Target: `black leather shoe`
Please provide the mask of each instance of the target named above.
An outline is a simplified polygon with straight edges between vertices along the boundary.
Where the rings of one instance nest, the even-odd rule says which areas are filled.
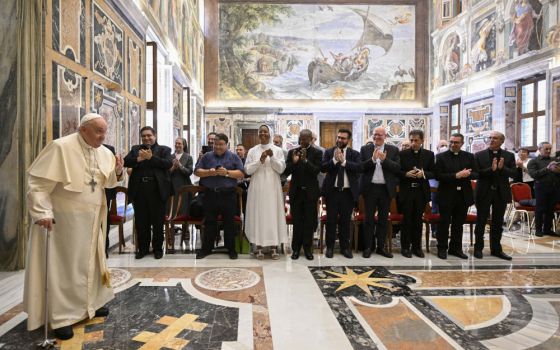
[[[447,251],[443,250],[438,250],[437,254],[438,258],[443,259],[441,260],[446,260],[447,258]]]
[[[406,249],[402,249],[401,251],[401,255],[407,258],[412,258],[412,254],[410,250]]]
[[[491,255],[499,258],[505,260],[512,260],[512,257],[506,254],[502,251],[498,252],[492,252]]]
[[[449,255],[455,256],[462,259],[468,259],[468,256],[461,251],[449,251]]]
[[[333,258],[333,248],[328,248],[328,247],[326,248],[325,257],[328,258]]]
[[[238,254],[235,250],[232,250],[228,251],[229,258],[233,260],[237,259],[238,258]]]
[[[135,257],[135,259],[142,259],[146,254],[143,252],[136,252]]]
[[[342,255],[347,258],[350,259],[354,258],[352,253],[349,249],[346,249],[342,251]]]
[[[74,336],[74,332],[73,331],[72,326],[66,326],[64,327],[58,328],[53,330],[53,332],[57,339],[66,340],[70,339]]]
[[[387,258],[393,258],[393,254],[390,253],[382,249],[378,249],[377,248],[376,253]]]
[[[109,309],[106,307],[102,307],[95,311],[95,317],[107,317],[109,313]]]
[[[483,257],[483,254],[481,250],[475,250],[473,254],[475,258],[480,259],[484,258]]]
[[[370,258],[371,254],[371,250],[369,249],[365,249],[364,251],[363,249],[362,257],[366,258]]]
[[[157,259],[161,259],[163,256],[163,252],[161,251],[155,251],[154,254],[154,258]]]
[[[299,251],[293,251],[292,256],[291,254],[291,259],[294,260],[300,259],[299,258]]]
[[[537,232],[534,234],[538,237],[542,237],[545,235],[541,232]]]
[[[313,260],[314,258],[313,254],[309,251],[305,251],[304,253],[307,260]]]
[[[420,249],[415,249],[414,251],[413,249],[413,254],[418,257],[420,258],[424,258],[425,256],[422,250]]]
[[[196,259],[202,259],[211,254],[212,253],[207,251],[201,250],[199,250],[196,255]]]

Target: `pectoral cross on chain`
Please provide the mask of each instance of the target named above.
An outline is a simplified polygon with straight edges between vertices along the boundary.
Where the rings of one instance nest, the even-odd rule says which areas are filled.
[[[91,186],[92,192],[96,191],[95,190],[95,186],[97,185],[97,183],[94,179],[93,177],[88,184]]]

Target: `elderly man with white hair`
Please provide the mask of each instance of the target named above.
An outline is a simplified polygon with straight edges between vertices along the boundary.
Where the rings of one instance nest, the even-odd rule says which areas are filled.
[[[90,113],[82,118],[78,132],[52,141],[43,149],[28,170],[28,183],[27,202],[32,223],[29,241],[24,293],[24,309],[28,314],[27,328],[32,331],[45,323],[45,256],[46,230],[50,231],[48,273],[48,322],[58,339],[68,339],[73,336],[73,325],[87,318],[108,315],[108,309],[103,306],[114,297],[105,258],[105,233],[107,207],[104,189],[116,186],[123,175],[123,162],[121,157],[113,155],[110,150],[102,146],[107,130],[107,123],[101,115]]]

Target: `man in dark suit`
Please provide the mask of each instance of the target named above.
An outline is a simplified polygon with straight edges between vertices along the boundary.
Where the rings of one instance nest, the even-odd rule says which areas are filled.
[[[434,178],[434,153],[421,147],[424,141],[424,133],[420,130],[412,130],[409,134],[409,139],[411,144],[411,148],[399,153],[401,167],[399,174],[400,179],[399,190],[400,208],[404,214],[401,232],[401,254],[407,258],[411,258],[413,254],[421,258],[425,256],[422,250],[421,242],[422,240],[422,215],[425,209],[426,205],[431,199],[431,192],[428,180]]]
[[[340,249],[343,256],[349,259],[353,257],[350,247],[350,222],[352,211],[359,196],[359,192],[358,175],[360,171],[360,153],[346,146],[352,137],[352,132],[346,128],[338,130],[336,146],[325,151],[323,158],[321,169],[326,175],[322,188],[322,192],[326,199],[327,220],[326,225],[326,251],[325,255],[328,259],[333,257],[333,253],[336,235],[337,221],[338,221]]]
[[[160,259],[163,255],[163,225],[166,203],[172,192],[172,187],[169,173],[169,169],[174,165],[170,147],[158,145],[156,141],[156,132],[152,127],[146,126],[140,130],[142,144],[133,147],[124,160],[125,167],[131,168],[132,172],[129,179],[128,196],[134,208],[138,242],[138,250],[134,258],[140,259],[148,254],[151,239],[155,259]],[[151,238],[151,227],[154,231]]]
[[[449,142],[450,150],[441,153],[436,156],[435,170],[436,176],[439,182],[438,193],[438,198],[440,206],[440,220],[437,233],[438,249],[438,257],[441,259],[446,259],[448,254],[464,259],[468,259],[468,257],[462,250],[463,226],[465,222],[468,209],[474,202],[473,191],[471,181],[478,178],[478,171],[473,154],[460,150],[464,143],[464,135],[457,133],[451,135]],[[448,245],[450,222],[451,224],[451,238]]]
[[[501,246],[502,228],[507,203],[511,202],[512,198],[511,190],[509,182],[509,177],[514,178],[517,173],[514,155],[510,152],[500,148],[506,137],[501,133],[496,131],[492,131],[489,136],[489,147],[485,150],[475,153],[475,159],[476,165],[479,170],[479,179],[477,183],[475,194],[475,201],[477,209],[477,221],[475,231],[476,237],[474,251],[474,258],[483,259],[484,237],[485,228],[490,211],[492,207],[491,227],[490,232],[490,245],[491,255],[506,260],[512,260],[511,256],[504,253]]]
[[[364,199],[365,207],[364,248],[362,255],[365,258],[369,258],[375,247],[374,238],[375,236],[377,243],[376,253],[388,258],[392,258],[394,256],[385,249],[385,243],[387,232],[388,218],[391,200],[396,196],[396,188],[398,181],[397,177],[400,169],[400,165],[399,152],[397,147],[391,145],[385,144],[386,130],[382,127],[378,127],[374,129],[373,142],[362,147],[360,152],[362,172],[360,191]],[[374,215],[377,210],[378,214],[378,219],[376,225],[374,221]]]
[[[116,192],[115,188],[106,188],[105,191],[107,206],[107,220],[106,231],[105,254],[107,258],[108,256],[110,245],[109,237],[110,227],[109,223],[110,221],[110,216],[111,202],[116,199]],[[115,148],[112,146],[107,144],[103,144],[103,146],[107,148],[114,154],[116,154]],[[125,209],[125,216],[126,214],[126,207]]]
[[[300,147],[290,150],[287,157],[286,168],[284,172],[286,176],[292,175],[289,192],[290,202],[290,212],[292,216],[293,224],[292,255],[291,258],[295,260],[299,258],[300,251],[303,245],[305,256],[308,260],[313,260],[312,248],[313,234],[317,226],[317,202],[320,194],[317,176],[319,174],[321,166],[322,152],[318,149],[311,146],[312,132],[307,129],[300,131],[299,140]]]

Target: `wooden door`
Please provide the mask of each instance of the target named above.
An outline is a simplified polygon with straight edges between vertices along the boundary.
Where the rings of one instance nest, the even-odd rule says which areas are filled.
[[[347,129],[352,130],[352,122],[320,122],[320,145],[326,149],[336,146],[336,141],[338,130],[343,128]],[[352,147],[352,141],[350,140],[347,146]]]
[[[241,142],[244,146],[247,152],[250,149],[254,146],[260,143],[258,136],[258,129],[242,129],[242,138]]]

